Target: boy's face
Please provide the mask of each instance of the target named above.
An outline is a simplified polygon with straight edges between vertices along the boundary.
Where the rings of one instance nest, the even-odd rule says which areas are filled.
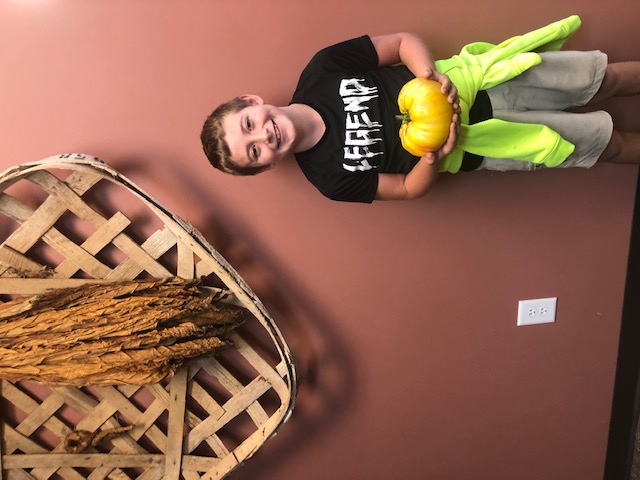
[[[241,96],[249,101],[250,105],[237,112],[229,114],[222,122],[225,134],[225,138],[231,152],[231,159],[237,166],[259,166],[266,165],[273,167],[282,159],[293,153],[293,147],[295,139],[295,130],[292,122],[288,115],[279,108],[271,105],[266,105],[260,97],[249,95]]]

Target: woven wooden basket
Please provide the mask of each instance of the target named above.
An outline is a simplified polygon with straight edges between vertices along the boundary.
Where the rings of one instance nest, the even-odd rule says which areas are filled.
[[[2,425],[0,478],[65,478],[215,479],[225,477],[255,453],[279,429],[292,413],[296,392],[296,374],[291,353],[280,332],[258,298],[229,263],[192,226],[177,217],[112,168],[94,157],[80,154],[66,154],[11,168],[0,176],[0,236],[7,239],[0,245],[0,292],[3,300],[87,282],[113,281],[178,276],[186,279],[201,278],[226,301],[245,307],[252,317],[230,337],[234,346],[212,357],[203,357],[183,365],[169,381],[147,386],[79,387],[50,387],[26,381],[0,383]],[[77,454],[66,452],[63,439],[73,431],[99,432],[124,430],[122,426],[130,429]]]

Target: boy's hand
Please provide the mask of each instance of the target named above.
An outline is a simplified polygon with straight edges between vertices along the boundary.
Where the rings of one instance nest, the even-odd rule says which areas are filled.
[[[460,130],[460,117],[461,111],[456,87],[447,75],[434,70],[425,70],[425,77],[439,82],[442,86],[442,93],[446,95],[450,104],[453,106],[454,113],[450,127],[449,135],[443,146],[435,152],[429,153],[424,157],[429,164],[439,163],[445,157],[453,151],[457,143]]]
[[[425,78],[437,81],[442,85],[442,93],[447,96],[448,101],[452,105],[454,113],[461,114],[458,95],[456,87],[447,75],[441,73],[434,69],[426,69],[423,73]]]
[[[443,146],[438,150],[434,152],[428,153],[423,157],[430,165],[441,161],[445,157],[453,151],[457,143],[460,129],[460,117],[459,113],[455,112],[452,118],[449,135]]]

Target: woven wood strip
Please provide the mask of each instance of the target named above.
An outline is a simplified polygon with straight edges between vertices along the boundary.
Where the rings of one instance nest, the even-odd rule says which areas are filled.
[[[195,259],[193,253],[189,247],[179,240],[177,241],[178,255],[178,259],[177,272],[178,276],[185,278],[195,278]]]
[[[274,321],[250,288],[218,252],[192,226],[166,209],[118,172],[93,157],[80,154],[68,154],[14,167],[0,176],[0,217],[15,226],[0,246],[0,295],[30,295],[82,283],[130,280],[142,276],[161,278],[178,275],[186,279],[205,277],[225,288],[214,288],[219,299],[244,307],[252,317],[245,328],[263,333],[272,343],[266,346],[262,337],[235,332],[231,337],[233,347],[221,353],[220,358],[202,357],[183,366],[170,381],[146,386],[123,385],[110,387],[41,387],[34,383],[0,381],[0,392],[9,411],[0,413],[3,419],[0,446],[0,479],[26,478],[101,479],[217,479],[225,477],[253,455],[291,416],[297,388],[292,356]],[[116,210],[120,196],[126,197],[127,212],[135,201],[158,222],[159,228],[136,241],[126,231],[139,232],[136,219]],[[99,198],[114,198],[116,211],[105,211],[86,194],[104,188],[107,193]],[[69,453],[64,439],[71,434],[86,439],[85,452]],[[74,222],[82,222],[93,231],[66,236]],[[25,200],[19,196],[23,190],[10,188],[23,182],[35,196]],[[107,253],[113,248],[123,256],[116,262]],[[261,338],[258,349],[251,345],[255,338]],[[258,353],[268,347],[268,360]]]
[[[150,273],[156,273],[158,277],[165,277],[170,275],[170,272],[161,265],[156,262],[157,259],[171,249],[176,243],[175,235],[167,228],[157,231],[146,240],[138,250],[134,244],[129,248],[121,244],[119,245],[125,253],[129,253],[129,257],[117,266],[106,279],[109,280],[116,280],[122,278],[135,278],[142,272],[146,270]]]
[[[10,455],[6,456],[6,461],[5,468],[31,468],[35,465],[39,465],[45,468],[55,468],[59,465],[64,464],[68,464],[74,467],[94,467],[103,465],[107,462],[111,468],[116,467],[123,468],[132,467],[140,465],[164,468],[165,455],[147,455],[93,454],[83,455],[78,458],[72,458],[67,454],[46,454],[20,455]]]
[[[3,397],[15,405],[20,405],[21,410],[29,414],[26,420],[21,423],[15,430],[18,433],[23,436],[28,437],[42,426],[61,435],[66,435],[70,430],[65,424],[55,417],[45,415],[42,416],[37,413],[41,408],[39,403],[8,382],[3,384]],[[57,404],[58,408],[65,402],[59,401]],[[13,453],[14,450],[8,449],[8,452]]]
[[[80,248],[52,227],[69,206],[75,215],[89,222],[100,231],[109,222],[82,203],[75,192],[82,192],[87,188],[93,186],[97,177],[93,176],[92,182],[84,182],[76,176],[72,177],[74,181],[73,188],[65,188],[62,183],[49,174],[43,175],[43,172],[37,172],[25,178],[51,191],[62,193],[63,199],[49,197],[36,212],[17,201],[6,207],[6,214],[23,225],[3,243],[24,254],[40,237],[55,248],[79,268],[97,278],[121,278],[127,272],[116,272],[111,274],[109,269],[94,259],[95,247],[90,244],[88,250]],[[157,278],[171,276],[170,272],[155,261],[156,257],[148,254],[144,247],[138,245],[125,235],[118,235],[113,237],[113,244],[129,256],[131,262],[139,266],[139,271],[145,270]],[[162,237],[165,242],[160,252],[164,253],[176,244],[175,237]],[[131,223],[118,211],[119,220]]]
[[[7,209],[7,213],[11,214],[11,218],[23,223],[2,245],[21,253],[26,253],[40,238],[57,250],[66,258],[72,261],[86,272],[98,278],[103,278],[109,274],[110,269],[98,261],[89,253],[68,239],[57,230],[53,226],[61,215],[59,202],[49,202],[48,206],[53,208],[40,208],[36,211],[33,211],[25,205],[20,205],[16,200],[13,205],[20,208]]]
[[[34,212],[29,212],[29,208],[15,201],[8,206],[7,214],[17,220],[30,220],[28,224],[24,224],[5,241],[18,250],[24,253],[50,228],[67,209],[67,205],[56,196],[50,196],[43,202],[38,210]],[[76,188],[78,193],[83,193],[94,185],[101,178],[96,175],[90,175],[82,176],[77,174],[70,177],[68,181]],[[46,187],[51,184],[61,183],[45,171],[36,171],[25,179]],[[28,218],[24,215],[28,213]]]
[[[167,449],[165,473],[169,478],[178,478],[181,470],[183,435],[182,437],[186,407],[187,370],[183,368],[173,379],[171,385],[171,402],[169,408],[169,416],[167,438]]]
[[[81,244],[81,248],[92,255],[96,255],[114,240],[123,230],[129,226],[131,222],[122,213],[118,212],[101,226],[86,241]],[[57,277],[68,278],[74,275],[78,270],[78,266],[73,261],[65,260],[57,266],[55,270]]]
[[[3,275],[10,276],[18,275],[18,272],[30,272],[31,275],[36,276],[47,273],[45,267],[7,246],[3,244],[0,248],[0,262],[3,267]]]
[[[138,421],[144,421],[145,414],[132,403],[114,387],[99,387],[95,388],[103,395],[106,401],[100,404],[112,409],[109,416],[118,411],[130,420],[134,425],[138,425]],[[149,425],[148,429],[143,432],[135,434],[139,437],[143,434],[158,448],[164,452],[167,448],[167,436],[154,424]],[[138,444],[130,444],[137,450]],[[128,446],[122,445],[120,447],[129,450]],[[165,403],[164,408],[169,408],[169,403]],[[88,428],[92,430],[98,427]]]

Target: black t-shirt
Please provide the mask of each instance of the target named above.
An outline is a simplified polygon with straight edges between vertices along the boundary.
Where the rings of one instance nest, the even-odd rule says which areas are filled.
[[[306,104],[318,112],[324,120],[326,131],[320,141],[310,150],[295,154],[296,160],[308,180],[323,194],[331,199],[340,201],[373,202],[378,184],[378,173],[408,173],[419,159],[402,148],[398,132],[401,122],[394,117],[400,113],[397,102],[399,91],[405,83],[415,77],[405,66],[378,67],[378,57],[372,42],[367,35],[325,48],[316,54],[301,74],[296,90],[290,103]]]

